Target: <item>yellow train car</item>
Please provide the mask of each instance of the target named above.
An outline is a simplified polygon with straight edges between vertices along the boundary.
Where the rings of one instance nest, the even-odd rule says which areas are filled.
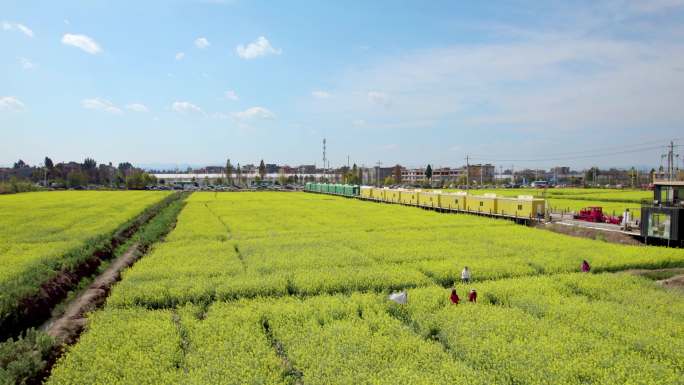
[[[440,207],[440,199],[441,193],[432,191],[422,191],[418,193],[418,205],[428,207]]]
[[[474,195],[468,196],[467,201],[467,209],[468,211],[485,213],[490,214],[497,214],[497,199],[496,194],[485,194],[483,195]]]
[[[466,206],[467,194],[464,192],[458,192],[456,193],[450,193],[440,194],[439,201],[439,207],[444,209],[455,210],[466,210]]]
[[[384,201],[385,199],[385,189],[381,188],[372,188],[371,194],[372,192],[372,198],[376,200]]]
[[[526,217],[545,216],[546,203],[545,199],[536,198],[533,196],[518,196],[519,206],[522,206],[524,212]]]
[[[383,199],[387,202],[395,203],[399,203],[401,198],[402,193],[403,192],[397,189],[385,189],[385,199]]]
[[[373,188],[369,186],[360,186],[360,195],[361,197],[369,199],[373,197]]]
[[[500,214],[503,215],[517,217],[526,217],[529,215],[525,215],[522,205],[518,198],[510,197],[497,197],[497,206]]]
[[[418,195],[420,190],[402,190],[400,194],[400,201],[402,204],[411,205],[417,205],[418,203]]]
[[[502,215],[526,218],[531,218],[539,215],[543,216],[545,213],[545,200],[533,197],[534,196],[519,196],[516,198],[507,198],[499,197],[497,200],[497,205],[499,212]]]

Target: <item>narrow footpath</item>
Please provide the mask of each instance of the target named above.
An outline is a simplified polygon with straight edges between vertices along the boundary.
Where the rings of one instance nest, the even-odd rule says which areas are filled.
[[[119,280],[123,270],[133,265],[142,255],[139,249],[140,245],[136,242],[122,255],[112,262],[108,268],[94,280],[88,288],[83,291],[71,302],[67,306],[63,314],[51,319],[43,325],[42,329],[44,330],[60,344],[70,344],[74,343],[82,331],[86,323],[86,314],[101,306],[105,302],[112,286]]]

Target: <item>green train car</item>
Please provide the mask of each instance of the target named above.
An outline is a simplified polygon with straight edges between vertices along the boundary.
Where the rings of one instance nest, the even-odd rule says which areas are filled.
[[[352,197],[360,196],[360,186],[356,185],[336,184],[319,183],[311,182],[307,182],[304,187],[304,191],[311,192],[330,194]]]

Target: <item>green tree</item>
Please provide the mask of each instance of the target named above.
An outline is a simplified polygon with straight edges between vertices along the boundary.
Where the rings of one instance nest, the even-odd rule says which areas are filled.
[[[232,180],[233,171],[233,167],[231,163],[229,158],[228,157],[226,164],[226,179],[228,184],[233,184],[233,178]]]
[[[264,161],[263,162],[263,158],[260,162],[258,169],[258,172],[261,179],[262,180],[265,178],[266,174],[266,169]]]
[[[92,158],[84,158],[84,161],[82,167],[85,174],[87,178],[87,183],[98,183],[97,162]]]
[[[125,177],[126,188],[136,190],[144,189],[146,186],[156,184],[157,181],[155,177],[139,169],[134,169]]]
[[[599,169],[596,167],[592,167],[586,171],[585,174],[585,182],[593,184],[596,183],[595,176],[598,177],[599,173]]]
[[[144,189],[145,185],[145,181],[143,175],[143,173],[139,170],[134,170],[127,175],[125,179],[126,188],[134,190],[140,189]]]
[[[133,168],[132,164],[128,162],[123,162],[125,163],[119,163],[117,168],[120,171],[124,174],[126,174],[129,170],[133,169]]]
[[[355,163],[354,163],[351,171],[352,179],[352,184],[361,184],[360,171]]]
[[[87,184],[87,177],[83,172],[79,171],[72,171],[68,173],[67,178],[67,186],[70,188],[81,187]]]
[[[54,164],[52,160],[48,157],[46,156],[44,160],[44,184],[47,186],[48,179],[51,177],[52,171],[54,168]]]
[[[242,173],[240,164],[238,162],[236,170],[236,174],[237,184],[240,185],[242,181]]]
[[[13,168],[14,169],[18,169],[22,168],[29,167],[23,160],[19,159],[18,161],[14,163]]]
[[[428,181],[431,181],[433,175],[433,171],[431,166],[432,165],[428,164],[425,171],[425,176]]]
[[[83,163],[83,168],[86,170],[94,170],[97,166],[97,164],[95,160],[91,158],[85,158],[84,162]]]
[[[125,178],[126,176],[124,172],[120,170],[117,170],[115,174],[113,182],[116,187],[120,187],[121,185],[125,184]]]
[[[402,181],[401,170],[401,166],[398,164],[394,166],[393,173],[394,179],[396,184],[400,184]]]

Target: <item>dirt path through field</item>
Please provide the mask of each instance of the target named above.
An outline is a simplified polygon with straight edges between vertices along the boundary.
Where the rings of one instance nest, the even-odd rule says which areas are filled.
[[[654,269],[650,270],[646,269],[635,269],[622,271],[624,273],[641,276],[652,279],[662,286],[668,288],[673,288],[681,290],[684,292],[684,268],[666,268],[664,269]]]
[[[87,313],[94,310],[104,303],[112,286],[120,279],[122,270],[132,265],[139,258],[141,254],[138,249],[139,245],[135,243],[125,253],[111,263],[109,267],[93,281],[91,285],[77,296],[66,308],[62,315],[45,323],[45,329],[48,334],[53,337],[61,343],[72,344],[79,335],[86,323],[85,317]]]

